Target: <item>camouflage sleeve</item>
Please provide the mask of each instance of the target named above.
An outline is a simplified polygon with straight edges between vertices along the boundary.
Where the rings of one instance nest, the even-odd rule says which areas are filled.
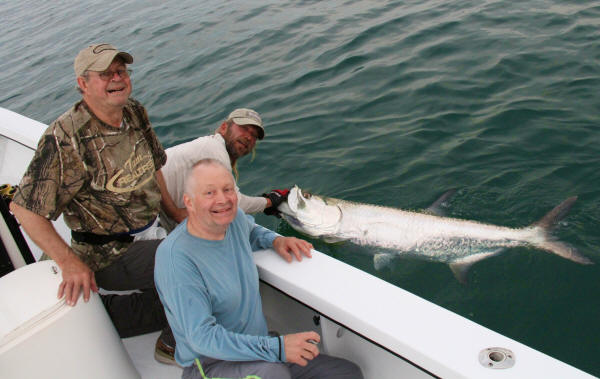
[[[140,103],[135,100],[131,99],[135,112],[141,119],[141,126],[145,137],[152,151],[155,168],[156,172],[166,163],[167,157],[166,153],[162,145],[158,139],[152,127],[146,110]]]
[[[45,131],[40,140],[36,151],[20,183],[19,188],[13,199],[17,204],[47,219],[56,220],[85,182],[85,171],[81,160],[71,144],[71,138],[67,136],[60,122],[56,121]]]

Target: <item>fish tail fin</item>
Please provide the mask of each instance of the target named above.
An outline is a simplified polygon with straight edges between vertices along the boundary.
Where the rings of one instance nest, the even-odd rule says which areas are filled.
[[[566,243],[550,239],[548,239],[545,241],[535,245],[539,248],[577,263],[584,264],[593,264],[594,262],[579,253],[576,248]]]
[[[575,262],[582,264],[594,264],[591,260],[579,253],[576,248],[566,243],[558,241],[550,235],[550,231],[555,228],[558,222],[564,218],[567,215],[577,199],[576,195],[565,200],[554,208],[532,226],[541,228],[544,234],[543,241],[535,243],[534,244],[539,248]]]
[[[540,227],[548,231],[553,229],[557,224],[561,220],[567,215],[576,201],[578,196],[573,196],[565,200],[554,208],[538,221],[532,225]]]

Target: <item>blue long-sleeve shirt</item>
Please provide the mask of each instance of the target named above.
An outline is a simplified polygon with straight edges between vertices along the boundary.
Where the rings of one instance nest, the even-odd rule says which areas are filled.
[[[187,230],[187,220],[181,223],[160,245],[156,253],[155,272],[155,283],[176,341],[175,360],[184,367],[192,365],[195,359],[207,357],[231,361],[249,361],[253,360],[278,361],[280,351],[282,362],[285,358],[281,337],[269,337],[266,323],[262,310],[257,269],[252,258],[252,251],[270,247],[277,234],[254,223],[254,219],[239,210],[236,217],[229,226],[224,239],[219,241],[205,240],[191,235]]]

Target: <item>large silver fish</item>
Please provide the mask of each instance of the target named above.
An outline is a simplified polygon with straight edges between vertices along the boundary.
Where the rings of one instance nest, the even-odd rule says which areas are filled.
[[[349,241],[359,245],[367,245],[379,247],[389,252],[374,255],[374,265],[378,269],[399,253],[405,253],[432,260],[448,263],[456,278],[464,284],[469,267],[476,262],[496,254],[506,248],[521,246],[528,246],[547,251],[578,263],[589,264],[594,263],[579,253],[575,248],[552,237],[549,232],[555,224],[567,214],[577,198],[572,196],[552,210],[539,221],[530,226],[522,228],[510,228],[466,220],[444,217],[433,214],[451,193],[446,193],[425,213],[413,212],[397,209],[322,197],[305,192],[296,186],[291,189],[286,202],[282,203],[278,209],[286,221],[296,230],[307,235],[323,239],[328,242]]]

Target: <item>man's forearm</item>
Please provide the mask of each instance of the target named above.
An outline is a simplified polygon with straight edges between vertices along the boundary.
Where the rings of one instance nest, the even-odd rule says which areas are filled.
[[[270,206],[270,200],[264,197],[260,196],[249,196],[243,194],[238,190],[237,194],[238,194],[239,201],[238,206],[247,214],[252,214],[262,212],[266,208]]]
[[[178,208],[173,199],[168,191],[166,183],[160,169],[156,173],[157,182],[161,193],[161,205],[166,214],[171,218],[177,222],[181,222],[185,218],[187,214],[182,208]]]

